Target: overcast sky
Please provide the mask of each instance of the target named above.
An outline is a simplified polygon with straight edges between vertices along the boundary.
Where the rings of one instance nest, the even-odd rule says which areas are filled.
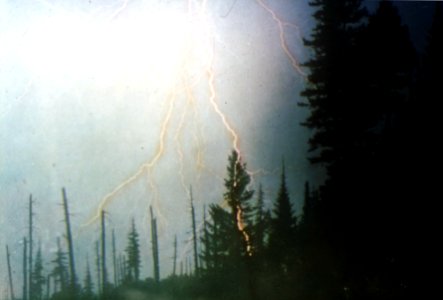
[[[16,280],[20,282],[22,249],[21,240],[27,233],[27,202],[31,192],[35,200],[36,241],[41,240],[46,262],[53,259],[56,238],[64,233],[61,203],[61,188],[66,187],[71,209],[78,269],[83,272],[85,255],[93,256],[93,241],[98,238],[99,231],[97,221],[85,226],[94,216],[108,194],[117,191],[104,208],[108,213],[108,228],[116,229],[118,252],[124,251],[129,222],[134,216],[141,237],[143,277],[152,276],[148,210],[151,204],[159,220],[161,263],[161,276],[171,273],[172,240],[176,233],[179,237],[179,252],[186,258],[185,243],[189,237],[190,225],[188,187],[192,185],[199,221],[204,204],[221,203],[228,154],[237,145],[254,178],[254,187],[262,182],[268,207],[276,197],[281,161],[285,158],[291,199],[299,212],[302,199],[304,181],[312,176],[307,160],[307,132],[299,124],[308,113],[297,105],[304,78],[291,64],[291,56],[302,62],[306,57],[300,37],[306,34],[312,21],[306,1],[273,0],[268,3],[283,23],[286,44],[282,47],[278,23],[259,1],[195,1],[93,1],[0,1],[0,195],[0,257],[5,258],[4,245],[9,243]],[[0,289],[5,290],[6,269],[0,259]],[[234,144],[233,131],[238,137],[238,145]]]

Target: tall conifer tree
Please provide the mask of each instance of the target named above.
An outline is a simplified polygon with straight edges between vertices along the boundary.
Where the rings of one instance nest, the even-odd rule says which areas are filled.
[[[129,281],[138,281],[140,273],[140,267],[141,261],[140,256],[139,235],[136,229],[135,222],[133,218],[132,220],[131,227],[130,231],[128,235],[128,242],[126,250],[126,258],[127,256],[126,265],[127,270],[126,273]]]

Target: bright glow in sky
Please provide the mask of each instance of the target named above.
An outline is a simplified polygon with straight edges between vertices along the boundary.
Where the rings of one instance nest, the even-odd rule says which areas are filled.
[[[256,183],[263,183],[269,207],[276,196],[281,158],[285,157],[292,200],[298,209],[303,195],[302,185],[309,175],[306,157],[306,131],[298,125],[307,112],[297,107],[298,96],[303,80],[282,47],[278,23],[258,1],[164,1],[91,1],[56,2],[54,1],[0,1],[0,169],[1,245],[10,244],[17,283],[21,268],[22,238],[26,233],[26,216],[27,200],[31,192],[36,199],[36,235],[42,243],[46,261],[52,260],[56,236],[63,235],[60,187],[66,187],[72,213],[77,257],[93,256],[93,243],[98,237],[98,223],[85,226],[103,204],[108,213],[108,227],[116,230],[118,252],[124,251],[130,218],[135,217],[141,238],[142,256],[142,277],[152,276],[148,214],[148,205],[153,205],[160,222],[161,276],[167,276],[171,271],[172,240],[176,233],[180,239],[182,259],[191,254],[185,246],[189,237],[190,217],[188,187],[193,186],[197,217],[201,221],[203,204],[221,203],[227,158],[234,145],[233,130],[239,138],[238,145]],[[274,0],[265,2],[284,23],[286,46],[297,59],[304,60],[304,52],[298,31],[290,23],[295,23],[303,36],[309,28],[306,1]],[[0,278],[4,279],[6,274],[2,259],[0,265]],[[81,274],[85,267],[78,258],[77,267]],[[0,249],[0,257],[5,257],[3,245]]]
[[[35,76],[41,77],[46,80],[52,80],[58,76],[69,76],[70,80],[81,80],[85,78],[85,74],[102,84],[109,85],[122,83],[143,86],[148,85],[157,87],[170,86],[172,81],[179,76],[178,72],[185,61],[191,60],[197,66],[186,66],[195,72],[208,62],[208,38],[205,29],[210,24],[205,24],[201,20],[189,17],[182,13],[161,10],[152,12],[123,21],[99,21],[77,15],[58,15],[43,20],[31,28],[26,34],[19,55],[23,62]]]

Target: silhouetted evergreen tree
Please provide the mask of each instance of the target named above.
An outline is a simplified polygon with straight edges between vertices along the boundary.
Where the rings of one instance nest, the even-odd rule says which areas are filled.
[[[54,269],[53,267],[51,274],[54,279],[55,286],[54,289],[56,291],[60,291],[64,294],[67,290],[68,284],[68,275],[67,258],[66,253],[62,251],[60,242],[60,238],[57,238],[57,250],[55,254],[55,259],[51,261],[54,265]]]
[[[127,276],[126,280],[130,282],[139,280],[140,271],[140,267],[141,261],[140,256],[139,235],[136,229],[134,220],[132,218],[131,229],[128,235],[128,243],[125,251],[127,259],[126,262],[126,276]]]
[[[308,83],[302,94],[308,100],[307,104],[302,102],[301,105],[307,105],[310,109],[310,115],[303,125],[315,130],[309,141],[311,148],[316,153],[310,158],[312,162],[324,162],[328,168],[346,154],[350,143],[349,138],[353,133],[349,123],[358,116],[349,108],[350,104],[357,102],[354,95],[349,95],[349,89],[357,80],[355,71],[358,67],[358,61],[356,43],[356,33],[361,30],[361,22],[366,13],[361,4],[361,0],[345,0],[341,1],[327,0],[315,0],[309,4],[317,9],[314,14],[316,25],[312,31],[311,38],[304,41],[306,46],[312,49],[313,57],[303,65],[309,68]]]
[[[207,255],[205,261],[206,268],[213,273],[223,273],[228,267],[228,253],[232,236],[232,229],[233,223],[229,213],[218,205],[212,204],[209,208],[210,221],[207,224],[207,231],[206,240],[203,241],[208,247]]]
[[[305,40],[305,45],[312,49],[313,56],[304,66],[309,68],[307,87],[301,94],[307,99],[307,105],[310,109],[310,115],[302,125],[314,130],[309,142],[312,153],[310,160],[314,163],[324,163],[327,173],[331,178],[336,170],[340,170],[339,163],[349,158],[349,153],[354,145],[356,134],[354,130],[359,130],[359,126],[355,123],[361,116],[357,113],[363,110],[359,104],[358,97],[351,88],[358,84],[359,49],[357,45],[358,35],[362,30],[362,25],[366,12],[362,7],[360,0],[346,0],[342,1],[328,0],[317,0],[310,3],[316,10],[313,14],[316,24],[309,39]],[[351,209],[341,204],[341,194],[323,198],[321,211],[329,211],[329,215],[324,215],[319,221],[321,226],[328,230],[326,243],[332,245],[323,249],[331,249],[330,253],[321,253],[322,257],[330,257],[330,263],[320,266],[323,275],[320,282],[314,286],[318,289],[308,290],[302,295],[307,299],[338,299],[346,297],[347,285],[345,276],[346,270],[341,264],[344,245],[343,226],[353,226],[348,222],[342,222],[341,215],[353,213]],[[304,265],[310,265],[311,261],[319,258],[306,255]],[[329,187],[335,186],[328,181]]]
[[[410,191],[404,188],[405,184],[412,187],[414,183],[410,171],[410,165],[414,159],[414,153],[410,151],[410,124],[412,120],[407,111],[411,101],[412,84],[417,65],[416,53],[409,36],[408,28],[403,24],[395,5],[388,1],[382,1],[374,15],[370,16],[362,45],[363,50],[361,90],[366,91],[362,96],[362,101],[367,103],[368,124],[363,124],[360,144],[354,151],[356,159],[349,159],[347,165],[341,164],[341,169],[335,177],[335,188],[337,192],[331,192],[336,197],[341,196],[349,212],[353,212],[349,217],[343,214],[337,215],[352,225],[352,229],[348,229],[345,223],[342,227],[348,238],[344,237],[345,243],[352,236],[353,242],[347,242],[346,251],[346,266],[350,275],[349,286],[356,299],[364,296],[383,297],[391,293],[393,297],[403,298],[405,291],[401,286],[408,281],[405,277],[410,258],[408,252],[411,236],[414,201]]]
[[[84,283],[82,291],[82,299],[85,300],[91,300],[95,299],[95,295],[93,291],[94,288],[93,285],[92,277],[90,269],[89,261],[87,258],[86,269],[86,274],[84,279]]]
[[[203,293],[210,297],[230,297],[237,292],[234,291],[240,288],[241,283],[236,280],[238,274],[234,273],[245,269],[234,264],[239,260],[234,260],[231,254],[232,240],[237,237],[237,232],[233,230],[235,225],[230,213],[218,205],[212,203],[209,207],[209,218],[203,217],[206,219],[204,233],[201,237],[201,243],[204,247],[201,258],[205,267],[201,281]]]
[[[227,177],[224,182],[225,188],[224,198],[230,208],[231,228],[231,240],[228,251],[230,268],[229,275],[237,284],[231,288],[231,296],[235,298],[244,298],[249,297],[255,300],[255,275],[253,271],[252,224],[252,206],[250,202],[254,192],[249,185],[251,180],[246,168],[246,164],[242,160],[237,151],[233,150],[228,158]]]
[[[42,300],[43,298],[43,289],[46,282],[45,275],[44,277],[43,270],[43,262],[41,250],[41,248],[39,245],[35,259],[34,266],[31,278],[30,295],[31,295],[30,299],[33,300]]]
[[[232,152],[228,159],[227,176],[225,180],[225,190],[224,197],[231,210],[231,214],[232,222],[234,226],[233,231],[236,235],[231,244],[230,254],[232,255],[234,260],[252,253],[252,247],[250,237],[250,228],[251,223],[250,219],[250,215],[252,211],[250,201],[253,195],[254,191],[249,188],[250,181],[250,177],[246,170],[246,164],[242,163],[241,159],[236,151],[232,151]]]
[[[272,291],[272,294],[267,294],[265,298],[274,297],[277,299],[289,299],[293,297],[295,285],[294,277],[295,275],[295,263],[298,256],[295,245],[296,239],[296,229],[297,221],[290,199],[286,183],[286,176],[284,162],[282,168],[279,188],[277,197],[274,203],[273,214],[271,218],[270,227],[269,241],[267,253],[268,266],[267,268],[269,285],[268,289],[278,285],[280,289]]]
[[[321,210],[319,195],[318,190],[312,190],[306,181],[305,186],[303,212],[301,219],[297,227],[297,241],[296,245],[297,253],[297,257],[300,261],[296,270],[298,274],[296,284],[296,293],[300,299],[333,299],[334,295],[330,295],[330,291],[336,291],[338,282],[331,276],[331,270],[338,269],[337,263],[327,237],[324,233],[321,220],[323,212]]]
[[[271,219],[272,221],[271,212],[267,209],[265,209],[264,200],[264,193],[261,183],[258,188],[257,199],[253,211],[253,223],[251,233],[251,237],[253,249],[253,255],[251,258],[251,265],[254,283],[254,288],[257,290],[256,299],[266,299],[272,297],[276,298],[275,293],[271,292],[273,284],[271,277],[273,277],[272,273],[276,271],[270,268],[270,256],[268,255],[269,237],[271,229]],[[280,281],[278,285],[282,285]]]
[[[265,248],[268,231],[269,219],[268,213],[264,207],[264,195],[261,183],[258,189],[257,198],[257,202],[254,208],[254,216],[252,236],[253,251],[255,256],[260,258],[262,261]]]
[[[210,267],[210,255],[211,248],[210,250],[209,232],[208,230],[209,222],[207,218],[206,211],[206,205],[204,205],[203,208],[203,231],[200,240],[202,247],[201,254],[200,252],[202,270],[207,269]]]
[[[295,255],[295,244],[297,219],[294,213],[287,188],[286,181],[285,167],[283,162],[282,168],[280,186],[277,198],[274,204],[273,213],[273,217],[271,223],[271,230],[269,240],[269,254],[271,259],[277,264],[278,272],[287,275],[291,268],[293,268]]]
[[[307,98],[311,113],[304,125],[315,130],[310,142],[312,150],[316,151],[312,161],[325,163],[329,177],[321,189],[320,200],[307,218],[314,216],[318,226],[315,231],[325,237],[323,248],[330,252],[319,253],[326,261],[323,272],[330,275],[324,277],[324,297],[358,299],[366,297],[380,297],[399,288],[399,266],[388,262],[396,261],[403,255],[398,246],[404,244],[401,227],[410,223],[409,204],[402,193],[401,182],[405,180],[407,160],[404,154],[405,118],[404,110],[410,97],[410,88],[415,61],[414,50],[409,40],[408,31],[402,24],[395,7],[389,1],[382,1],[375,14],[367,19],[367,26],[362,26],[365,14],[361,7],[361,1],[340,1],[320,0],[312,4],[320,9],[314,14],[317,22],[311,39],[305,43],[314,50],[313,58],[305,65],[310,68],[308,88],[301,94]],[[313,222],[302,225],[303,230],[313,230]],[[308,242],[313,245],[321,240]],[[305,255],[304,259],[316,259]]]

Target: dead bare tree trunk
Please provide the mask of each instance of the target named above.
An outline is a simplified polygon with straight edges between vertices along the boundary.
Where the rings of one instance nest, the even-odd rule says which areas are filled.
[[[101,277],[100,257],[100,251],[99,242],[97,239],[95,247],[96,253],[96,260],[97,278],[97,286],[99,296],[102,292]]]
[[[70,289],[74,296],[74,298],[76,298],[77,292],[77,281],[75,267],[74,255],[72,235],[71,233],[70,218],[68,205],[65,188],[62,188],[62,192],[64,212],[65,217],[66,231],[66,235],[68,246],[69,267],[70,271]]]
[[[103,294],[104,296],[107,292],[107,284],[108,286],[107,279],[106,258],[106,239],[105,218],[105,213],[103,209],[101,212],[101,246],[102,244],[101,251],[102,257],[101,261],[102,265],[102,284]]]
[[[203,209],[203,232],[204,238],[203,242],[204,252],[202,249],[202,258],[204,263],[204,267],[205,267],[207,271],[210,267],[210,244],[208,227],[206,215],[206,207],[204,204]],[[200,264],[201,268],[203,264]]]
[[[27,300],[28,298],[28,289],[27,282],[28,284],[27,265],[27,240],[25,236],[23,239],[24,250],[23,248],[23,296],[22,294],[23,300]]]
[[[174,242],[174,248],[173,265],[173,275],[175,278],[176,274],[176,270],[177,254],[177,235],[175,235]]]
[[[121,272],[122,276],[122,280],[125,281],[127,278],[127,268],[126,259],[125,255],[121,255],[122,270]]]
[[[115,235],[115,231],[113,228],[112,233],[112,249],[113,261],[114,285],[117,286],[118,284],[118,272],[117,265],[116,250]]]
[[[28,299],[32,299],[32,283],[33,263],[33,205],[32,194],[30,194],[29,201],[29,229],[28,227],[29,233],[29,257],[28,255],[29,261],[29,270],[28,277],[27,279],[29,284],[28,295]]]
[[[198,258],[197,241],[196,227],[195,212],[193,201],[192,186],[190,189],[191,214],[192,220],[193,245],[194,251],[194,259],[195,275],[198,276],[199,274]]]
[[[9,286],[11,299],[13,300],[15,299],[13,285],[12,276],[10,260],[10,256],[9,249],[8,245],[6,245],[6,249],[7,263],[8,270]]]
[[[120,253],[117,258],[118,268],[118,283],[119,285],[123,282],[124,278],[123,264],[122,260],[122,256]]]
[[[153,264],[154,270],[154,279],[156,283],[159,283],[160,279],[159,266],[159,260],[158,245],[157,226],[156,219],[153,214],[152,206],[150,207],[151,223],[151,236],[152,248],[153,258],[154,266]]]

